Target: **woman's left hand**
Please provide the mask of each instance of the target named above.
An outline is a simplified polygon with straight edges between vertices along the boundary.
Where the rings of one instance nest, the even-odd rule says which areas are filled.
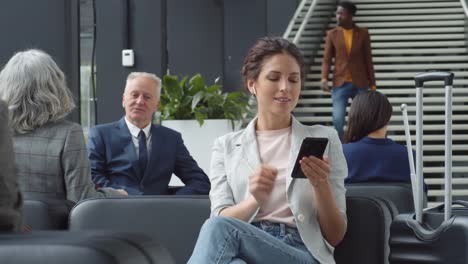
[[[301,168],[304,174],[308,179],[311,184],[315,187],[327,182],[329,177],[330,169],[328,157],[324,157],[323,160],[313,156],[303,157],[300,161]]]

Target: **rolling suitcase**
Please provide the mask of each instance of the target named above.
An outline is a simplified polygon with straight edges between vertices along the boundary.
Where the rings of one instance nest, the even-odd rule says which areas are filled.
[[[397,264],[411,264],[415,263],[436,264],[468,264],[468,203],[461,201],[452,202],[451,190],[452,172],[452,141],[451,137],[452,131],[451,127],[452,119],[452,95],[453,73],[443,72],[429,72],[415,76],[416,89],[416,171],[413,163],[408,121],[406,110],[406,105],[402,105],[405,124],[405,128],[411,172],[415,207],[415,214],[403,214],[396,217],[392,223],[390,233],[390,263]],[[444,205],[434,208],[422,212],[423,177],[422,172],[423,165],[422,161],[423,149],[423,87],[425,82],[441,80],[445,82],[445,189]],[[453,203],[463,206],[452,210]]]

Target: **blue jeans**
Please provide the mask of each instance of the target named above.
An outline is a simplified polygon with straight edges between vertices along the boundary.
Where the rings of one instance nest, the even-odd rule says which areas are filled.
[[[238,264],[253,263],[257,264],[268,263],[297,263],[318,264],[319,262],[312,256],[303,243],[297,229],[281,224],[268,222],[264,221],[251,224],[234,218],[218,216],[207,220],[202,227],[195,247],[192,255],[188,263],[193,264],[207,264],[211,263],[215,264],[234,263]]]
[[[346,111],[346,106],[347,108],[349,98],[354,98],[358,94],[368,90],[368,88],[358,88],[352,83],[347,82],[342,85],[343,86],[335,87],[332,90],[333,117],[333,124],[341,140],[343,139],[345,121]]]

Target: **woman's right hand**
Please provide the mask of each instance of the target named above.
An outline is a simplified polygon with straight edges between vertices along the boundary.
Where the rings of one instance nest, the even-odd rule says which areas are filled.
[[[252,195],[260,206],[260,207],[268,200],[275,183],[276,178],[279,171],[274,167],[265,164],[261,164],[250,177],[249,182],[249,190]]]

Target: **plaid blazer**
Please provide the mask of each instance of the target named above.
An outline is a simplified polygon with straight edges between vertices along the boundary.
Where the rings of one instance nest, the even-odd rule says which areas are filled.
[[[67,199],[74,202],[77,202],[85,198],[118,195],[114,189],[109,188],[96,190],[91,178],[89,161],[87,155],[87,151],[82,129],[81,125],[63,120],[53,123],[49,123],[26,134],[16,134],[14,137],[14,149],[16,161],[16,166],[20,188],[26,198],[37,199],[45,199],[49,198],[62,199]]]

